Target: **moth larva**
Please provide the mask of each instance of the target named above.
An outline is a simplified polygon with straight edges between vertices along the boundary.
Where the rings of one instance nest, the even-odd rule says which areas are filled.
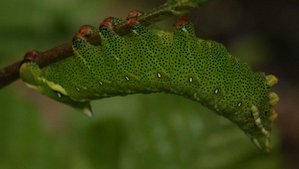
[[[264,73],[257,73],[252,71],[249,66],[230,54],[223,45],[213,41],[196,38],[192,24],[184,18],[179,19],[175,25],[175,30],[171,33],[151,26],[146,27],[138,23],[136,18],[140,15],[133,12],[127,19],[128,26],[132,28],[130,33],[126,35],[119,35],[114,32],[114,27],[123,21],[111,17],[104,20],[101,25],[99,31],[90,26],[82,26],[79,32],[74,36],[73,43],[74,56],[41,68],[34,62],[34,52],[30,53],[25,57],[26,61],[20,66],[20,74],[23,81],[40,92],[56,100],[70,105],[81,110],[91,116],[90,100],[107,97],[140,93],[149,93],[162,92],[180,95],[200,103],[206,106],[235,123],[247,134],[258,147],[266,150],[270,149],[270,138],[271,124],[277,115],[273,107],[278,101],[278,95],[270,91],[270,87],[277,83],[277,78],[272,75],[265,76]],[[86,41],[86,37],[99,32],[101,39],[101,45],[95,46]]]

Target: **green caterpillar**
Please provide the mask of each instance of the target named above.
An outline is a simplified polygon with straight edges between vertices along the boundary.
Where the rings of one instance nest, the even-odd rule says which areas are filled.
[[[114,32],[114,28],[123,21],[111,17],[104,20],[101,25],[99,31],[90,26],[82,26],[80,30],[73,38],[73,44],[74,56],[52,64],[41,69],[34,61],[35,52],[28,54],[20,68],[20,76],[27,85],[56,100],[67,104],[82,111],[91,116],[90,100],[108,97],[140,93],[149,93],[162,92],[180,95],[200,103],[206,106],[235,123],[247,134],[258,147],[268,151],[270,147],[270,138],[271,124],[277,115],[272,107],[278,102],[279,98],[274,92],[270,92],[270,87],[277,83],[277,78],[272,75],[265,76],[264,73],[255,73],[244,63],[229,53],[224,46],[214,41],[199,39],[195,36],[194,27],[184,17],[178,20],[173,32],[164,31],[152,26],[146,27],[136,21],[140,13],[131,13],[127,20],[127,24],[131,29],[131,33],[122,36]],[[95,46],[87,42],[86,37],[99,32],[101,39],[101,45]]]

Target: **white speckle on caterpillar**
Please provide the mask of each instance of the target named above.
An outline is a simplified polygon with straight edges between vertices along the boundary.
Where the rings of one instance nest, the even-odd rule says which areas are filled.
[[[158,71],[157,76],[159,78],[161,78],[161,75]]]
[[[125,78],[128,82],[130,80],[129,77],[126,76]]]
[[[99,83],[100,85],[104,85],[103,84],[100,80]]]
[[[215,89],[214,93],[217,94],[219,93],[219,89]]]
[[[76,87],[77,92],[80,92],[80,88]]]
[[[57,95],[60,99],[62,96],[63,95],[59,92],[56,92]]]
[[[191,83],[193,82],[193,78],[191,76],[189,79],[190,84]]]
[[[236,105],[239,107],[241,107],[242,103],[243,102],[240,102]]]

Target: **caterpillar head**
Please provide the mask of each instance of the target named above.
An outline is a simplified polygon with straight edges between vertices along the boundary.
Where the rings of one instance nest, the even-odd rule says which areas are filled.
[[[69,105],[77,109],[78,109],[88,116],[92,116],[92,112],[90,104],[88,101],[81,101],[83,102],[76,101],[69,97],[68,94],[64,88],[60,85],[49,80],[42,76],[41,75],[41,70],[37,64],[36,65],[35,60],[38,55],[39,54],[35,51],[31,51],[26,54],[22,63],[20,66],[19,70],[20,76],[29,88],[36,90],[41,93],[52,98],[53,99],[58,101]]]

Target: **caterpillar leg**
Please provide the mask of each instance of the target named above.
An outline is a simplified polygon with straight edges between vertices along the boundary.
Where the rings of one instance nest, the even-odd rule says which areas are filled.
[[[105,19],[101,22],[99,29],[101,38],[104,39],[108,39],[108,40],[112,38],[113,37],[114,37],[118,36],[116,32],[114,31],[116,27],[120,25],[122,22],[123,24],[123,20],[119,18],[113,17],[109,17]]]
[[[196,36],[195,34],[195,30],[193,24],[190,22],[189,21],[187,17],[182,17],[178,19],[175,24],[175,28],[180,32],[186,34],[188,34],[192,36]]]
[[[105,19],[104,19],[101,24],[99,28],[99,30],[102,42],[102,46],[107,49],[108,55],[113,55],[116,60],[120,60],[122,56],[119,56],[120,51],[127,49],[128,45],[126,41],[123,37],[119,35],[114,31],[115,27],[116,27],[122,23],[123,23],[123,20],[115,17],[109,17]]]
[[[279,97],[275,92],[271,92],[269,93],[270,105],[274,106],[275,105],[279,102]]]
[[[256,106],[252,106],[252,109],[251,107],[253,118],[254,116],[255,123],[260,129],[265,136],[269,137],[270,135],[269,131],[267,131],[264,127],[260,118],[260,114]]]
[[[269,101],[271,106],[272,106],[276,105],[279,101],[279,96],[274,92],[270,92],[269,95]],[[273,107],[272,109],[270,109],[269,113],[268,118],[270,121],[274,121],[277,117],[278,115]]]
[[[278,83],[278,78],[276,76],[272,75],[267,75],[266,78],[266,84],[270,87],[271,87]]]
[[[35,62],[35,61],[37,58],[39,54],[39,52],[35,50],[33,50],[28,52],[24,55],[23,62],[21,63],[28,62]]]
[[[271,87],[278,83],[278,78],[276,76],[272,75],[267,75],[266,78],[266,85],[269,87]],[[274,92],[270,92],[269,95],[269,101],[271,106],[272,106],[276,105],[279,101],[279,96]],[[271,108],[273,109],[270,109],[269,113],[268,118],[270,121],[274,121],[277,117],[278,116],[275,110],[275,109]]]
[[[265,112],[260,112],[260,110],[254,105],[252,105],[250,111],[251,111],[255,126],[257,127],[259,132],[254,132],[247,130],[250,131],[246,134],[249,134],[252,140],[257,146],[258,147],[267,151],[269,151],[271,149],[270,140],[270,136],[271,124],[277,116],[277,114],[273,107],[279,100],[279,98],[277,94],[273,92],[271,92],[268,94],[269,100],[269,104],[271,107],[269,111],[269,109]]]
[[[77,32],[73,38],[72,45],[72,47],[76,56],[77,53],[77,55],[86,50],[84,49],[89,47],[87,46],[91,46],[92,45],[87,42],[87,38],[88,38],[98,33],[98,30],[92,26],[86,25],[82,25],[84,26],[81,26],[78,32]]]
[[[274,121],[278,116],[278,115],[275,109],[272,108],[269,113],[270,113],[268,117],[268,118],[270,121]]]
[[[267,130],[265,128],[262,122],[261,115],[257,107],[253,105],[251,108],[252,115],[254,119],[255,124],[259,129],[262,134],[262,136],[258,135],[254,136],[251,136],[251,138],[254,143],[258,147],[267,151],[269,151],[271,149],[270,140],[270,132]]]
[[[114,17],[109,17],[105,19],[104,19],[101,24],[99,30],[100,28],[100,32],[103,38],[112,38],[110,37],[116,34],[115,29],[116,28],[119,26],[121,26],[124,22],[122,19]],[[143,13],[137,10],[133,10],[131,11],[130,11],[126,19],[126,23],[125,27],[131,28],[134,28],[137,24],[139,27],[138,17],[140,17]],[[135,29],[131,29],[133,30]]]
[[[85,46],[88,44],[87,39],[88,38],[92,36],[93,35],[98,33],[98,30],[94,27],[88,25],[84,25],[82,26],[81,26],[79,30],[75,35],[73,38],[72,45],[72,46],[74,50],[75,51],[79,49],[80,47]]]
[[[144,14],[140,11],[136,10],[131,10],[133,11],[130,11],[126,19],[126,25],[129,27],[133,27],[139,23],[138,18]]]
[[[81,26],[79,30],[76,34],[77,37],[80,37],[85,39],[90,37],[91,36],[97,34],[98,32],[96,28],[92,26],[86,25],[82,25],[84,26]]]

